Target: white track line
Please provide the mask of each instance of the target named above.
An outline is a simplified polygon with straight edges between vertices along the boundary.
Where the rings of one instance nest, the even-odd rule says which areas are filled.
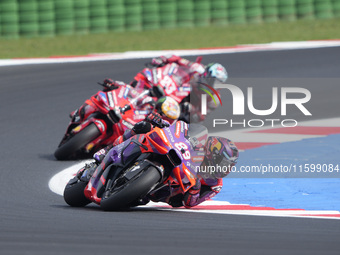
[[[129,59],[150,58],[162,55],[173,54],[184,56],[206,55],[250,52],[261,51],[278,51],[283,50],[306,49],[330,47],[335,47],[340,46],[340,40],[322,40],[318,41],[287,42],[274,42],[266,44],[240,45],[234,47],[214,48],[202,49],[180,50],[145,51],[131,51],[120,53],[106,53],[92,54],[84,56],[40,58],[16,59],[4,59],[0,60],[0,66],[10,66],[16,65],[37,64],[60,63],[86,62],[93,61],[118,60]]]
[[[51,191],[57,194],[62,196],[63,194],[64,189],[67,183],[77,172],[80,168],[84,166],[84,164],[92,161],[94,160],[86,160],[71,166],[61,171],[55,175],[51,178],[48,184]]]
[[[158,210],[176,211],[183,212],[209,213],[222,214],[238,215],[259,216],[289,217],[309,218],[326,219],[333,219],[340,220],[340,217],[333,217],[328,215],[335,215],[340,216],[340,212],[333,210],[302,210],[296,209],[289,210],[285,210],[269,209],[264,211],[262,207],[258,207],[257,211],[255,206],[250,210],[237,209],[233,210],[215,209],[209,209],[209,206],[222,205],[231,206],[236,205],[225,201],[217,201],[211,200],[205,202],[200,205],[200,207],[207,207],[207,209],[201,209],[197,210],[193,209],[173,208],[169,207],[166,203],[157,203],[151,202],[146,205],[141,207],[150,208],[154,208]],[[237,206],[242,206],[242,204],[237,204]]]

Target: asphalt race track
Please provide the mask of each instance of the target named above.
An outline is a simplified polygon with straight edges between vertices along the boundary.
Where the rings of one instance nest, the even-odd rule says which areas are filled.
[[[72,161],[59,162],[54,159],[53,153],[63,135],[69,120],[67,114],[82,104],[85,99],[96,92],[101,87],[95,83],[108,77],[129,82],[135,73],[139,72],[146,59],[137,60],[106,61],[78,63],[12,66],[0,68],[0,112],[1,120],[0,131],[1,153],[0,188],[0,254],[121,254],[309,254],[340,254],[340,220],[251,216],[225,215],[140,209],[121,212],[102,212],[96,205],[78,209],[67,206],[62,198],[49,190],[48,182],[53,175],[76,162]],[[231,83],[252,78],[260,79],[264,78],[279,79],[283,83],[291,78],[313,81],[325,81],[325,85],[315,82],[296,86],[310,88],[313,98],[308,106],[313,114],[312,119],[338,117],[340,87],[335,85],[334,81],[340,78],[340,47],[316,49],[263,52],[212,55],[203,57],[203,63],[219,62],[228,67]],[[263,99],[260,91],[254,98]],[[305,116],[295,115],[296,119],[305,119]],[[264,85],[262,89],[269,88]]]

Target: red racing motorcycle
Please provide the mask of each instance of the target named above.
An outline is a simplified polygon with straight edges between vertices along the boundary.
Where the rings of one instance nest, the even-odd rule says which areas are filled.
[[[184,105],[190,101],[190,94],[192,90],[192,76],[188,67],[182,66],[175,63],[169,63],[162,67],[144,68],[135,78],[137,83],[135,87],[129,85],[125,85],[111,91],[100,91],[86,101],[84,105],[71,114],[71,121],[68,126],[67,130],[54,155],[59,160],[76,159],[84,156],[88,156],[114,142],[117,137],[123,134],[126,129],[131,129],[135,123],[144,120],[147,115],[154,109],[150,103],[154,99],[166,96],[171,98],[181,105],[182,112],[179,119],[189,123],[189,111],[184,111]],[[194,64],[200,65],[201,57],[198,57]]]
[[[102,148],[113,143],[117,137],[123,134],[126,129],[130,129],[138,122],[145,119],[147,115],[153,111],[154,107],[154,101],[150,94],[150,90],[139,90],[129,85],[120,86],[113,90],[107,91],[99,91],[89,99],[81,107],[71,114],[71,120],[67,128],[66,132],[54,154],[55,158],[59,160],[77,159],[83,157],[87,157]]]

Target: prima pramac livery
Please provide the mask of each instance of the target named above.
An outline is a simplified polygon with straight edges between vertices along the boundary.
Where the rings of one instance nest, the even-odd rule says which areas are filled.
[[[221,178],[228,174],[218,175],[206,173],[202,177],[196,167],[206,162],[221,163],[233,166],[236,162],[238,157],[238,150],[230,140],[223,138],[215,142],[205,146],[208,136],[203,127],[194,135],[189,135],[194,133],[187,123],[179,120],[170,126],[164,127],[154,127],[150,132],[135,135],[110,149],[101,162],[93,163],[80,169],[74,178],[69,181],[64,190],[64,198],[67,204],[74,206],[85,206],[93,201],[105,210],[115,210],[145,204],[151,200],[155,202],[166,202],[175,207],[183,206],[192,207],[210,198],[218,193],[221,188]],[[185,194],[196,195],[195,199],[190,198]],[[187,197],[188,201],[183,202]],[[207,148],[210,152],[206,153]],[[207,154],[208,158],[203,155]],[[195,194],[190,193],[192,190]]]

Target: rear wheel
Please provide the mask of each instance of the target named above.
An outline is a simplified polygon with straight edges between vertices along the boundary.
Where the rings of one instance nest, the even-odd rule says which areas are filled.
[[[74,207],[83,207],[90,203],[91,201],[86,198],[84,194],[84,190],[87,185],[88,182],[86,182],[80,181],[76,176],[75,178],[69,181],[64,190],[64,199],[67,204]]]
[[[91,123],[86,127],[78,133],[76,134],[64,143],[55,151],[54,155],[56,159],[60,160],[64,160],[71,159],[75,157],[77,153],[79,154],[84,147],[86,145],[90,142],[96,138],[101,134],[99,130],[95,124]]]
[[[159,172],[155,167],[151,166],[146,169],[147,170],[142,171],[139,175],[132,179],[114,187],[112,191],[105,191],[102,199],[100,205],[103,210],[108,211],[116,210],[128,207],[134,202],[138,199],[143,197],[158,183],[161,178],[161,174]]]

